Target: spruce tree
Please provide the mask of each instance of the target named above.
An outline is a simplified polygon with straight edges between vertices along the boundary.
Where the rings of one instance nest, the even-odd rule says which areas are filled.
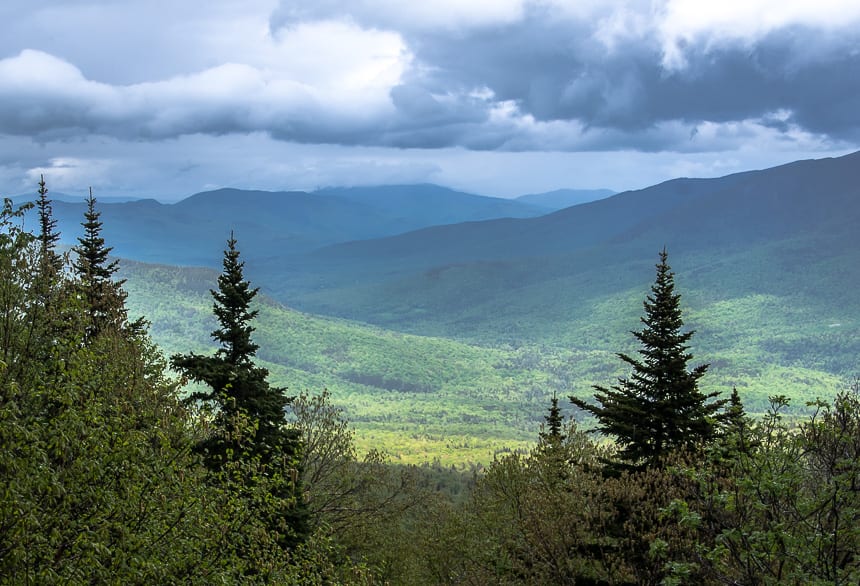
[[[39,197],[36,203],[39,215],[40,232],[38,237],[40,246],[41,270],[45,276],[49,273],[57,274],[62,268],[62,258],[56,253],[56,247],[61,235],[56,231],[57,221],[53,216],[52,203],[47,196],[48,190],[42,174],[39,183]]]
[[[681,332],[683,324],[680,306],[680,295],[674,291],[674,274],[667,262],[667,253],[665,248],[660,254],[656,280],[644,303],[643,329],[631,332],[641,345],[639,359],[619,352],[618,357],[632,368],[632,374],[610,387],[594,386],[597,406],[571,396],[573,404],[597,417],[599,431],[614,436],[619,447],[618,457],[628,464],[650,466],[672,450],[692,448],[712,439],[716,435],[719,412],[725,400],[713,400],[719,393],[703,394],[697,386],[708,367],[707,363],[687,370],[687,364],[692,358],[687,345],[694,331]]]
[[[546,431],[542,431],[539,435],[542,440],[551,442],[560,443],[565,439],[565,435],[562,433],[564,424],[564,419],[558,406],[558,398],[554,392],[551,401],[551,405],[548,411],[548,414],[544,416],[546,423]]]
[[[290,504],[288,510],[278,511],[277,518],[269,519],[278,529],[282,536],[281,543],[291,548],[305,538],[308,531],[307,510],[302,500],[299,465],[301,444],[299,432],[287,426],[285,411],[293,399],[285,395],[285,389],[270,386],[267,380],[268,370],[253,363],[258,347],[251,336],[255,329],[251,324],[259,312],[250,306],[258,291],[245,279],[236,240],[231,232],[223,258],[223,272],[218,278],[218,290],[210,290],[214,300],[213,311],[220,325],[210,336],[220,345],[214,356],[204,356],[193,353],[171,356],[171,365],[191,380],[205,384],[210,389],[191,394],[188,400],[201,402],[215,408],[214,432],[198,445],[208,467],[215,475],[237,460],[246,460],[264,468],[284,466],[291,481],[279,485],[277,497]],[[250,442],[247,438],[247,429],[242,429],[244,421],[250,421],[254,432]]]
[[[117,260],[110,261],[108,257],[113,247],[107,247],[101,233],[103,225],[100,219],[100,212],[95,209],[96,200],[90,188],[83,225],[84,235],[78,239],[78,245],[73,248],[76,258],[72,265],[87,306],[90,324],[88,336],[96,335],[108,327],[118,330],[126,325],[125,293],[122,289],[125,280],[115,280],[115,275],[120,268]],[[143,330],[143,321],[139,320],[130,326],[132,331]]]

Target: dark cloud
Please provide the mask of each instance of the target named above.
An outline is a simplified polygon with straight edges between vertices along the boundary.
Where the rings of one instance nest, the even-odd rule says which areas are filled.
[[[366,26],[392,27],[402,32],[420,67],[414,71],[412,83],[437,94],[463,94],[480,87],[491,90],[495,100],[514,102],[521,113],[540,121],[575,121],[585,128],[603,129],[620,140],[616,147],[637,143],[637,136],[662,123],[675,121],[690,125],[687,135],[695,134],[696,124],[761,121],[762,126],[780,132],[808,131],[854,142],[860,140],[860,28],[847,26],[830,30],[798,24],[777,28],[756,38],[692,39],[682,43],[683,66],[666,68],[665,59],[666,39],[654,24],[642,34],[621,34],[609,45],[598,29],[605,21],[562,18],[551,4],[524,2],[522,18],[491,22],[472,27],[428,26],[406,21],[399,12],[379,10],[379,3],[363,0],[345,6],[333,1],[312,3],[285,1],[271,21],[274,28],[307,19],[344,15]],[[456,104],[436,105],[427,125],[457,117]],[[489,140],[483,143],[493,145],[528,142],[512,136],[510,141]],[[500,129],[490,123],[484,130],[495,135]],[[439,139],[437,131],[424,133]],[[671,142],[661,148],[677,148]],[[396,104],[400,95],[391,92]]]
[[[533,17],[499,28],[480,30],[471,35],[422,34],[411,44],[418,60],[431,66],[426,82],[435,88],[488,87],[498,100],[513,100],[523,114],[530,114],[538,121],[575,120],[584,125],[635,134],[662,122],[679,121],[693,125],[703,122],[733,122],[771,118],[775,112],[789,111],[791,122],[802,129],[857,141],[860,137],[860,30],[841,31],[822,46],[820,31],[801,27],[774,31],[750,46],[741,42],[716,46],[687,46],[685,67],[668,70],[662,63],[662,44],[655,36],[631,39],[608,50],[583,23],[563,24]],[[817,46],[822,48],[815,58],[806,58]]]
[[[163,140],[198,134],[215,136],[261,132],[280,140],[308,144],[333,144],[435,149],[454,146],[477,150],[630,150],[691,152],[738,147],[742,141],[777,135],[791,141],[857,143],[860,139],[860,28],[847,26],[827,28],[794,23],[750,36],[721,34],[668,37],[647,2],[629,3],[627,12],[612,3],[596,2],[581,14],[571,15],[553,1],[503,0],[482,4],[442,1],[414,7],[383,0],[315,1],[283,1],[268,21],[270,34],[229,61],[215,57],[230,54],[223,46],[210,57],[181,58],[163,67],[163,76],[147,81],[118,81],[141,78],[141,72],[106,80],[87,73],[101,68],[46,51],[25,49],[0,60],[0,133],[51,140],[101,134],[126,140]],[[228,30],[230,3],[221,0],[207,17],[220,18],[212,30]],[[181,40],[158,30],[172,51],[194,46],[195,34]],[[155,23],[160,16],[138,3],[132,13]],[[350,48],[317,60],[326,47],[342,41]],[[40,10],[62,10],[63,2],[40,3]],[[209,49],[217,43],[199,32],[197,41]],[[667,59],[667,46],[681,47],[673,59]],[[255,31],[253,18],[241,30]],[[145,77],[152,78],[155,65],[148,65]],[[21,24],[36,19],[20,16]]]

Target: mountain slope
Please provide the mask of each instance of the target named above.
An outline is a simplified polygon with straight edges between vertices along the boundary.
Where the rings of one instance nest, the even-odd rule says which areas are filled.
[[[354,263],[373,265],[404,266],[416,269],[479,260],[494,260],[549,256],[569,253],[587,248],[597,248],[653,224],[676,209],[691,205],[711,194],[723,192],[740,180],[738,175],[713,180],[693,179],[677,179],[646,189],[622,193],[609,198],[565,209],[540,217],[524,219],[503,219],[428,228],[388,238],[337,244],[311,254],[314,261],[337,263],[344,260]]]
[[[258,261],[300,254],[328,244],[396,234],[440,223],[502,217],[527,217],[545,213],[542,208],[508,200],[471,195],[431,185],[408,186],[333,189],[312,193],[299,192],[272,192],[224,189],[196,194],[175,204],[162,204],[152,200],[98,204],[104,224],[104,235],[114,248],[116,254],[132,259],[190,265],[198,264],[215,266],[223,243],[232,229],[247,253]],[[54,210],[64,242],[73,244],[79,233],[85,204],[55,201]]]
[[[598,200],[603,199],[617,193],[607,189],[594,189],[590,190],[578,189],[560,189],[552,191],[541,193],[523,195],[516,198],[517,201],[542,207],[554,211],[573,206]]]
[[[716,179],[677,179],[642,190],[633,191],[535,218],[498,220],[434,227],[387,238],[339,244],[312,253],[309,258],[324,271],[331,265],[331,275],[347,264],[361,267],[367,281],[380,277],[372,272],[378,267],[388,275],[413,272],[477,261],[500,261],[568,255],[587,250],[596,251],[595,262],[603,263],[607,254],[630,254],[641,249],[649,254],[665,245],[678,250],[735,249],[800,235],[851,236],[860,217],[860,152],[842,158],[799,162],[767,170],[743,173]]]
[[[439,457],[443,462],[490,461],[494,450],[518,448],[534,442],[552,394],[589,396],[592,384],[606,384],[625,372],[614,352],[634,349],[627,331],[640,315],[643,291],[621,291],[599,299],[589,320],[566,320],[576,344],[560,347],[538,342],[502,347],[477,346],[436,337],[407,335],[361,324],[297,312],[263,296],[258,297],[255,342],[260,343],[259,358],[270,371],[272,383],[289,387],[289,393],[329,391],[357,429],[357,442],[364,448],[384,448],[401,461],[419,462]],[[726,391],[737,385],[750,412],[759,413],[766,408],[768,395],[778,392],[792,397],[796,405],[829,394],[842,383],[824,365],[812,367],[792,363],[791,344],[816,342],[815,336],[784,336],[787,323],[806,323],[802,310],[781,305],[779,297],[757,296],[730,303],[711,303],[703,310],[688,311],[689,320],[701,329],[693,340],[696,359],[713,363],[702,383],[707,390]],[[152,324],[151,333],[165,352],[212,352],[212,343],[207,334],[216,327],[208,290],[215,286],[218,273],[212,269],[168,266],[122,261],[121,277],[126,278],[130,316],[145,315]],[[761,318],[767,312],[786,312],[786,319],[775,325]],[[561,406],[567,415],[573,412],[565,400]],[[685,310],[689,310],[688,297],[684,295]]]
[[[657,251],[666,246],[695,328],[700,330],[699,342],[732,369],[760,372],[762,364],[820,369],[845,376],[856,372],[860,341],[860,274],[855,270],[860,261],[860,153],[837,159],[808,161],[711,180],[681,179],[531,219],[494,221],[432,228],[385,239],[336,245],[313,253],[299,280],[279,283],[278,295],[309,311],[346,317],[402,330],[483,342],[519,344],[530,339],[579,349],[622,350],[626,331],[637,327],[637,314],[652,277]],[[732,310],[745,318],[734,319]]]
[[[290,393],[330,391],[359,433],[358,442],[367,448],[385,449],[405,461],[424,461],[439,457],[449,462],[489,462],[493,450],[518,448],[535,439],[551,387],[566,388],[573,372],[557,372],[552,363],[563,354],[542,357],[537,350],[510,350],[473,346],[440,338],[404,335],[361,324],[297,312],[261,295],[254,306],[259,312],[254,339],[260,346],[258,357],[270,371],[272,383],[288,387]],[[216,326],[209,289],[214,287],[219,273],[211,269],[165,266],[122,260],[121,275],[126,281],[130,316],[147,316],[154,340],[168,353],[211,352],[214,346],[208,335]],[[567,352],[562,355],[570,359],[575,353]]]

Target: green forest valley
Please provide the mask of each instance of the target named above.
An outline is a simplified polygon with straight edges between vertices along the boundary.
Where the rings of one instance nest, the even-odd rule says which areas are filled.
[[[621,293],[603,306],[604,315],[634,316],[630,327],[604,333],[605,347],[592,351],[535,346],[493,346],[400,333],[290,310],[262,294],[246,276],[240,240],[226,236],[221,271],[123,263],[111,257],[96,199],[90,196],[76,245],[64,254],[44,180],[35,205],[17,206],[7,199],[0,215],[0,436],[4,456],[0,465],[0,582],[5,584],[156,583],[395,584],[846,584],[860,581],[860,386],[824,369],[782,366],[728,345],[716,359],[701,350],[690,322],[729,332],[763,309],[781,309],[779,298],[756,295],[687,312],[686,295],[665,248],[650,261],[650,288]],[[759,352],[766,348],[768,330],[756,332]],[[35,231],[25,227],[33,213],[39,220]]]
[[[257,359],[270,370],[270,379],[294,393],[327,389],[356,429],[356,442],[363,450],[383,446],[395,462],[418,464],[435,459],[446,465],[467,466],[471,463],[487,464],[496,452],[529,448],[533,443],[552,393],[588,398],[594,384],[604,384],[626,373],[615,352],[634,352],[637,345],[628,331],[636,326],[648,285],[645,280],[642,287],[602,298],[585,317],[568,321],[570,329],[561,340],[547,336],[547,343],[487,343],[397,332],[351,321],[294,311],[260,292],[255,337],[260,346]],[[852,323],[844,320],[844,328],[832,328],[818,312],[793,310],[790,297],[754,293],[731,299],[708,300],[702,290],[684,290],[685,322],[697,332],[694,346],[699,357],[713,365],[701,382],[702,388],[727,394],[736,386],[749,413],[757,417],[766,413],[775,390],[791,399],[791,414],[806,412],[806,402],[832,395],[849,384],[854,345]],[[213,344],[208,334],[215,326],[210,291],[219,275],[214,269],[179,267],[123,261],[119,273],[125,280],[129,313],[149,319],[151,336],[165,352],[211,351]],[[561,402],[564,415],[571,417],[576,413],[568,401]],[[809,356],[815,347],[819,359]]]

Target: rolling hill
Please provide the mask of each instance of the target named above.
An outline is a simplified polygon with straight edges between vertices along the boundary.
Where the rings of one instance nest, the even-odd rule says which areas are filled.
[[[842,158],[799,162],[767,170],[738,174],[716,179],[679,179],[534,218],[496,220],[428,228],[388,238],[338,244],[311,253],[292,270],[304,276],[293,286],[283,284],[284,297],[310,311],[334,313],[390,326],[412,322],[414,315],[405,305],[431,306],[429,319],[450,322],[462,305],[475,315],[475,305],[521,296],[531,288],[557,289],[556,280],[578,279],[583,286],[575,286],[568,298],[540,305],[551,312],[559,305],[609,293],[643,283],[656,252],[667,246],[677,267],[695,275],[695,285],[728,295],[744,293],[795,294],[817,297],[828,305],[857,303],[851,299],[860,279],[853,270],[860,250],[860,152]],[[485,311],[487,323],[498,319],[498,312]],[[520,302],[505,303],[515,313],[522,309]],[[541,318],[529,309],[521,319]],[[372,309],[361,300],[365,297],[374,299]],[[445,334],[458,334],[455,328]]]
[[[539,206],[552,211],[556,211],[565,208],[605,198],[617,193],[607,189],[559,189],[553,191],[541,193],[529,194],[517,197],[516,200],[521,202]]]
[[[258,297],[255,341],[261,346],[257,354],[274,384],[288,387],[289,393],[331,391],[334,402],[343,408],[357,432],[356,440],[362,448],[385,449],[399,462],[420,462],[437,458],[446,464],[489,461],[497,451],[522,448],[535,441],[552,394],[588,396],[593,384],[604,384],[625,373],[614,352],[631,347],[626,331],[609,329],[615,313],[634,324],[641,304],[641,291],[604,299],[594,323],[569,323],[583,342],[566,347],[534,341],[517,345],[482,346],[443,338],[403,334],[364,324],[298,312],[264,296]],[[747,344],[747,329],[761,325],[760,310],[790,311],[795,318],[803,313],[781,306],[777,298],[760,297],[739,303],[711,305],[706,313],[694,311],[691,319],[706,330],[694,339],[696,357],[712,362],[712,370],[703,380],[704,389],[727,392],[737,385],[751,414],[765,410],[768,396],[777,392],[792,397],[797,405],[829,394],[843,383],[823,367],[811,368],[768,357]],[[215,286],[218,272],[207,268],[172,267],[124,260],[121,264],[131,316],[145,315],[151,323],[151,335],[166,353],[209,352],[214,347],[207,333],[216,328],[209,289]],[[564,400],[561,406],[565,415],[573,415],[572,407]]]
[[[516,201],[467,194],[432,185],[415,185],[322,190],[318,192],[273,192],[224,189],[199,193],[173,204],[163,204],[151,199],[117,203],[98,203],[104,224],[104,235],[119,256],[138,260],[183,265],[217,266],[220,249],[232,229],[247,253],[258,261],[300,254],[333,243],[392,235],[432,225],[504,217],[528,217],[545,213],[545,209]],[[54,201],[54,212],[65,243],[73,244],[79,233],[85,204],[78,202]]]
[[[607,384],[624,372],[614,353],[636,351],[629,331],[637,327],[659,250],[668,246],[687,325],[696,330],[692,350],[697,360],[712,363],[704,384],[708,390],[728,391],[737,386],[752,413],[763,411],[769,394],[789,394],[797,404],[832,393],[857,371],[860,352],[860,231],[860,153],[839,158],[808,161],[715,179],[680,179],[539,216],[472,221],[428,227],[383,238],[370,238],[374,230],[399,230],[411,216],[431,216],[423,205],[442,209],[447,198],[466,203],[464,215],[487,202],[428,190],[395,214],[389,205],[398,191],[331,190],[320,194],[235,193],[229,190],[200,194],[170,207],[150,200],[103,206],[107,243],[144,257],[187,258],[212,267],[220,262],[226,224],[235,226],[249,277],[270,296],[262,309],[259,334],[262,357],[278,381],[294,389],[330,387],[369,443],[401,446],[404,457],[444,452],[457,443],[473,454],[532,440],[551,393],[589,395],[592,384]],[[205,349],[212,326],[207,291],[216,281],[212,270],[126,263],[130,304],[153,321],[155,339],[171,352]]]

